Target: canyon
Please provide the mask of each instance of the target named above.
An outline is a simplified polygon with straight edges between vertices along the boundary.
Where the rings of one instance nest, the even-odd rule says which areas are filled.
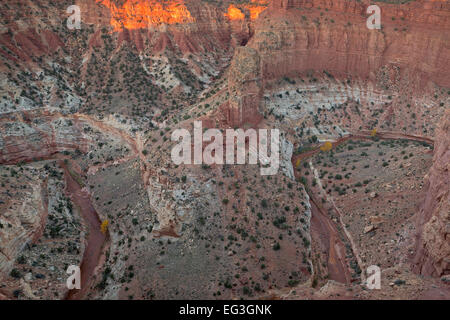
[[[373,31],[366,27],[368,1],[338,0],[261,0],[241,1],[171,0],[163,1],[75,0],[81,11],[81,30],[69,30],[66,25],[68,1],[27,0],[20,4],[11,0],[0,4],[0,183],[0,299],[228,299],[232,298],[295,299],[450,299],[449,187],[450,61],[450,3],[446,1],[409,1],[404,4],[374,2],[381,7],[382,29]],[[261,176],[259,165],[173,164],[170,155],[175,142],[170,139],[174,129],[192,130],[195,121],[202,121],[203,129],[280,129],[280,169],[275,176]],[[81,265],[83,290],[69,293],[65,286],[67,265]],[[376,264],[382,268],[382,290],[366,290],[366,268]],[[101,221],[108,221],[107,234],[100,232]]]

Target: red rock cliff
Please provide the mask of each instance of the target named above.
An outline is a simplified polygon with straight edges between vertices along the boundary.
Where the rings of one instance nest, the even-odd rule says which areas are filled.
[[[430,81],[442,86],[450,86],[449,68],[450,50],[450,6],[449,2],[419,1],[404,5],[392,5],[377,3],[381,8],[382,30],[369,30],[365,23],[370,14],[365,14],[369,3],[346,0],[274,0],[270,9],[262,13],[255,26],[255,34],[249,45],[258,50],[261,56],[262,75],[264,79],[276,79],[286,75],[312,70],[325,70],[338,74],[349,75],[374,80],[380,68],[387,65],[399,66],[403,77],[414,83],[416,88],[421,88]]]
[[[75,3],[81,7],[83,22],[104,27],[112,27],[114,31],[126,34],[121,37],[135,44],[139,51],[148,50],[153,53],[161,52],[168,48],[178,48],[183,54],[188,53],[215,51],[219,49],[226,50],[238,44],[245,43],[250,34],[250,14],[240,19],[231,19],[226,15],[227,1],[221,6],[197,0],[172,0],[164,2],[160,1],[123,1],[97,0],[79,0]],[[149,43],[148,48],[144,48],[144,43]]]
[[[426,178],[426,186],[427,194],[422,208],[417,217],[418,236],[416,250],[414,260],[414,271],[425,275],[438,276],[450,274],[450,177],[449,173],[450,165],[450,110],[447,109],[436,132],[433,164]]]

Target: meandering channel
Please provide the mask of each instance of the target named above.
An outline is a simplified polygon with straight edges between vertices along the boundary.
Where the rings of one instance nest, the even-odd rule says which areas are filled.
[[[327,265],[330,279],[343,283],[347,283],[351,282],[351,271],[345,259],[345,244],[340,238],[336,225],[323,210],[321,206],[312,193],[307,191],[310,199],[312,215],[311,220],[311,232],[314,232],[324,248],[327,250]],[[419,136],[393,132],[379,132],[373,135],[369,132],[361,131],[363,132],[352,133],[331,143],[333,149],[350,140],[361,140],[373,139],[374,137],[385,140],[402,139],[428,143],[433,145],[434,141],[428,137]],[[341,226],[344,230],[344,234],[351,246],[354,255],[361,271],[363,267],[359,252],[351,236],[342,221],[341,212],[337,209],[333,202],[332,206],[338,215]],[[294,154],[291,159],[292,164],[294,168],[298,160],[304,160],[315,155],[321,151],[320,145],[315,148],[299,154]],[[362,272],[360,280],[364,280],[364,275]],[[296,178],[299,171],[295,170]]]
[[[65,174],[66,193],[74,203],[79,211],[89,231],[86,241],[86,245],[80,267],[81,273],[81,290],[73,289],[68,292],[66,298],[68,300],[77,300],[82,299],[86,296],[87,292],[91,286],[95,274],[95,270],[99,264],[100,258],[102,254],[102,250],[106,242],[106,235],[102,233],[100,228],[101,223],[98,215],[90,200],[90,196],[74,178],[71,174],[66,164],[62,161],[60,161],[60,165],[63,169]]]

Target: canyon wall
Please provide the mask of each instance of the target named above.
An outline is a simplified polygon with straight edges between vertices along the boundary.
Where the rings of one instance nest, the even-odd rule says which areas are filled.
[[[426,188],[427,192],[424,204],[417,216],[417,227],[418,231],[415,256],[414,259],[414,271],[425,275],[436,276],[446,275],[450,274],[450,182],[450,177],[449,173],[450,165],[450,109],[447,109],[445,114],[440,123],[435,138],[435,147],[433,160],[433,164],[426,178]]]
[[[277,0],[272,2],[272,8],[262,13],[255,26],[255,33],[249,45],[258,50],[261,56],[262,76],[266,79],[275,79],[288,75],[311,70],[326,70],[332,73],[364,78],[375,81],[380,68],[387,65],[399,66],[403,77],[415,84],[415,88],[421,88],[430,81],[442,86],[450,86],[450,82],[448,62],[450,58],[450,32],[444,32],[443,28],[450,31],[450,4],[441,2],[424,2],[420,1],[400,6],[377,3],[381,8],[382,30],[369,30],[365,23],[370,14],[366,14],[367,3],[344,0],[331,1],[319,0]]]
[[[345,0],[330,1],[326,0],[273,0],[268,10],[263,11],[254,23],[252,36],[246,47],[254,49],[252,55],[260,66],[259,71],[254,70],[254,79],[261,79],[263,89],[267,82],[314,71],[327,73],[343,79],[356,78],[373,83],[377,90],[390,90],[396,95],[399,82],[408,90],[410,95],[420,95],[427,91],[433,90],[434,86],[450,87],[449,67],[450,55],[450,6],[447,2],[417,1],[403,5],[377,3],[381,8],[382,30],[371,30],[367,28],[366,22],[369,15],[365,12],[370,3]],[[248,122],[242,115],[259,114],[259,103],[256,98],[254,87],[246,84],[240,92],[233,89],[238,77],[234,66],[242,57],[242,51],[237,50],[231,67],[229,81],[231,101],[226,111],[229,124],[234,126]],[[245,111],[237,101],[245,102]],[[250,101],[245,100],[251,97]]]
[[[168,1],[168,6],[162,6],[155,0],[156,5],[151,2],[141,1],[118,3],[102,0],[79,0],[75,3],[80,6],[84,23],[103,27],[112,27],[114,31],[119,32],[119,38],[125,39],[135,44],[138,50],[153,53],[163,52],[167,48],[180,50],[182,54],[203,52],[215,52],[219,50],[226,50],[246,42],[250,34],[250,16],[244,16],[238,19],[233,19],[226,15],[226,3],[219,6],[198,0],[180,1],[176,0]]]

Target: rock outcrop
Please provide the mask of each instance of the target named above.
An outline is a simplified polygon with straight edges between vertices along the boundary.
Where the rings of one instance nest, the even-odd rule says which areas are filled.
[[[36,177],[30,184],[31,188],[16,198],[6,199],[10,207],[1,213],[0,220],[0,277],[10,272],[15,260],[26,244],[31,242],[34,238],[38,237],[43,225],[45,225],[46,211],[44,202],[41,195],[42,192],[40,178]]]
[[[28,120],[19,117],[3,118],[0,122],[0,144],[1,148],[0,153],[0,164],[14,164],[20,162],[27,162],[36,159],[47,159],[58,153],[77,150],[85,153],[89,144],[81,130],[80,125],[76,120],[68,120],[56,117],[54,118],[50,117],[43,117],[32,122]]]
[[[247,47],[237,47],[229,72],[228,85],[230,98],[226,116],[230,126],[240,126],[248,124],[256,125],[261,118],[258,111],[262,93],[262,80],[260,74],[260,58],[258,53],[255,49]]]

